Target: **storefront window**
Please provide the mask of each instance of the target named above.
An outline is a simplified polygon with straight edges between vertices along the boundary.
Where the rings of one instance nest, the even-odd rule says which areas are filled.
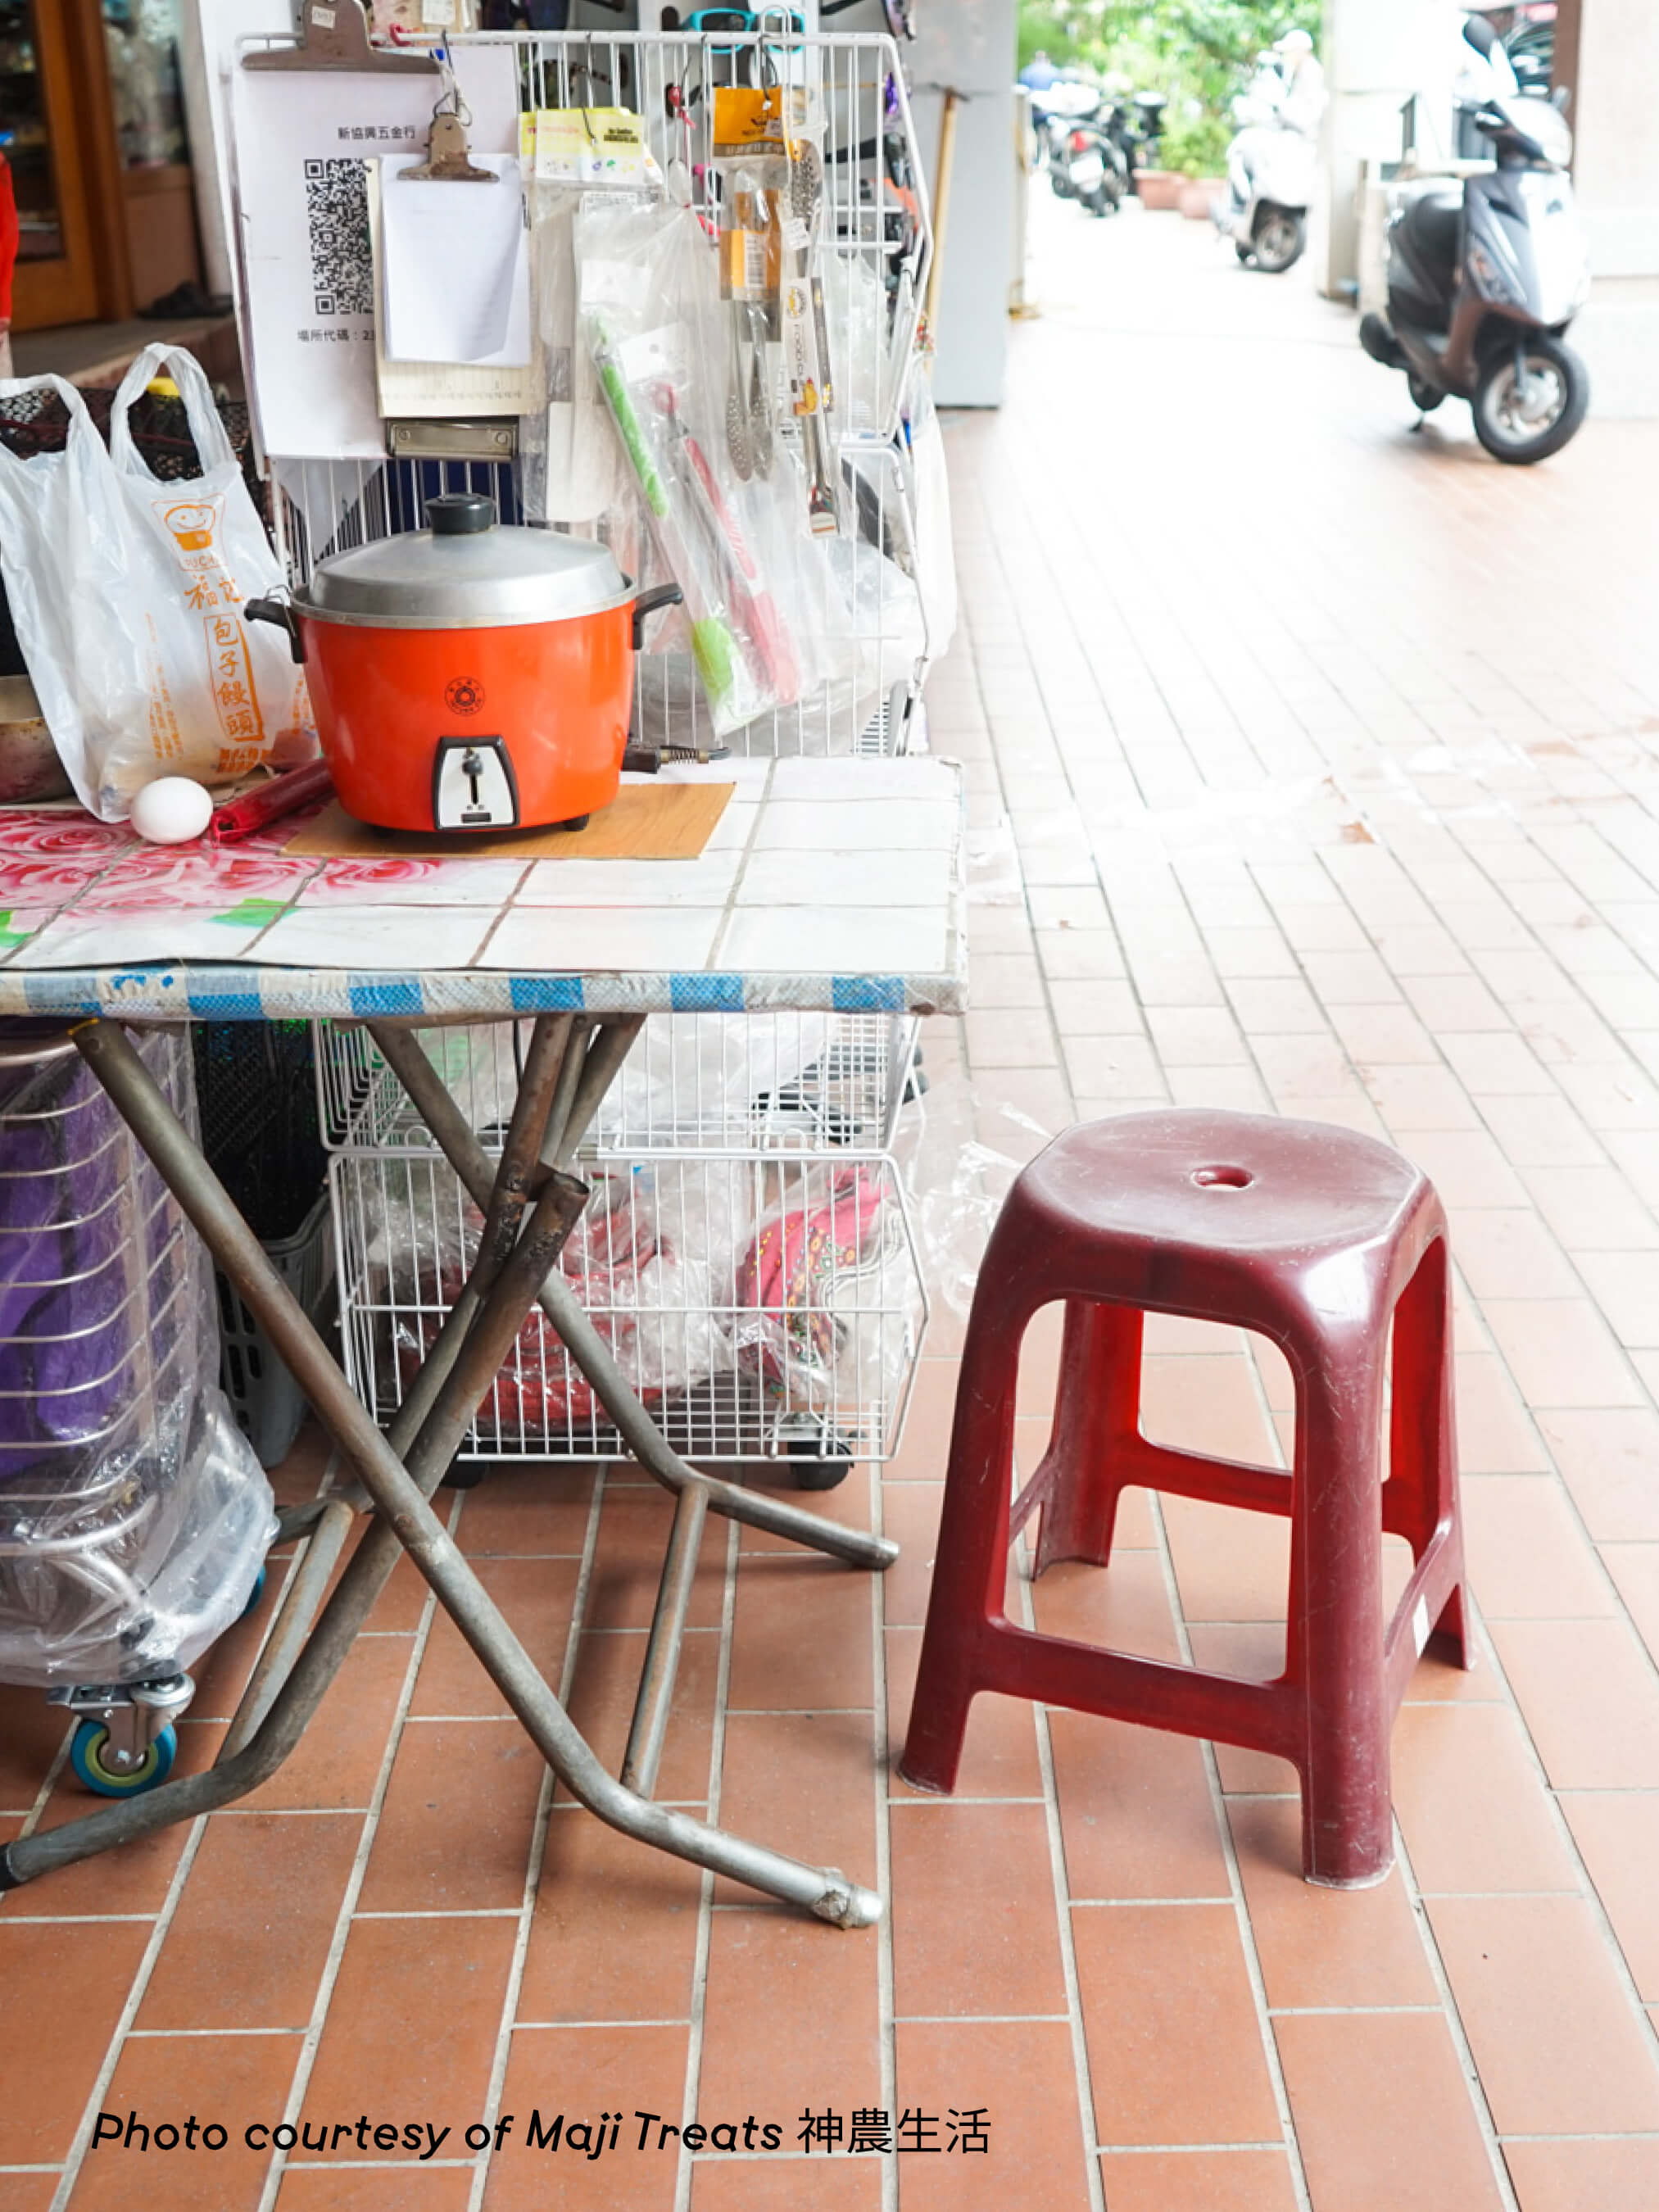
[[[52,156],[44,85],[39,70],[32,0],[0,0],[0,132],[10,136],[3,149],[11,167],[20,224],[19,259],[22,262],[60,258],[65,252]]]
[[[120,155],[127,169],[182,163],[188,159],[178,52],[182,0],[101,0]]]

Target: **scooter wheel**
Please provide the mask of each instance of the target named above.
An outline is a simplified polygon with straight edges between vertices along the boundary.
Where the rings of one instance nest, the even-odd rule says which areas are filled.
[[[1306,228],[1304,219],[1283,209],[1273,209],[1259,220],[1252,243],[1256,266],[1265,273],[1285,274],[1301,257],[1305,246]]]
[[[1549,457],[1566,445],[1583,423],[1589,400],[1589,380],[1584,363],[1571,347],[1541,332],[1521,341],[1525,385],[1517,371],[1516,346],[1506,344],[1496,350],[1482,368],[1471,403],[1474,428],[1481,445],[1497,459],[1510,465],[1528,465]]]
[[[108,1729],[103,1723],[88,1719],[79,1723],[71,1742],[70,1760],[75,1773],[88,1790],[106,1797],[131,1797],[159,1786],[168,1776],[176,1758],[177,1739],[174,1729],[169,1724],[153,1739],[142,1763],[127,1771],[105,1766],[102,1755],[107,1744]]]
[[[1443,390],[1428,385],[1413,374],[1408,374],[1407,380],[1408,393],[1413,404],[1421,414],[1428,414],[1441,405],[1446,395]]]

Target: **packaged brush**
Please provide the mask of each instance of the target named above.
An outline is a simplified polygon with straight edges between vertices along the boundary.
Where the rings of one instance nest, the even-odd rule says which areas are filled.
[[[718,331],[727,305],[720,301],[715,249],[693,212],[665,205],[627,205],[619,201],[586,203],[577,225],[583,335],[660,565],[682,586],[692,657],[715,732],[722,736],[799,697],[803,680],[798,625],[782,612],[743,507],[743,488],[714,432],[724,417]]]

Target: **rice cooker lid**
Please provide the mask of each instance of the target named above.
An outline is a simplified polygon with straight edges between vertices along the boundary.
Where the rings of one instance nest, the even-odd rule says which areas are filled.
[[[325,559],[294,600],[300,612],[327,622],[416,629],[521,625],[593,615],[628,603],[631,591],[607,547],[551,531],[499,524],[494,501],[478,493],[442,494],[426,501],[427,529],[382,538]]]

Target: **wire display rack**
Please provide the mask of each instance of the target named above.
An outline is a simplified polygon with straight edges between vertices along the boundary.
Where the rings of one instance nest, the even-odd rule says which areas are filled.
[[[827,423],[847,520],[807,586],[807,616],[833,673],[796,701],[763,714],[724,740],[734,753],[788,756],[902,753],[921,728],[917,708],[930,655],[926,604],[915,578],[916,498],[901,417],[916,359],[932,236],[915,131],[896,43],[886,35],[812,35],[778,40],[755,33],[477,33],[454,39],[454,49],[505,48],[514,58],[520,110],[618,105],[641,116],[655,163],[712,227],[720,216],[713,131],[714,92],[773,76],[809,90],[823,120],[824,214],[820,259],[836,398]],[[421,526],[426,498],[441,492],[479,491],[493,498],[504,521],[526,520],[522,471],[515,462],[438,458],[335,461],[271,455],[274,528],[292,585],[302,586],[318,562],[337,552]],[[635,735],[649,744],[699,750],[718,744],[689,651],[643,656],[635,691]],[[784,443],[799,443],[795,419],[786,405],[776,411]]]
[[[708,1013],[651,1017],[597,1123],[582,1163],[599,1188],[582,1235],[607,1240],[605,1259],[578,1277],[578,1291],[672,1443],[700,1459],[884,1457],[896,1449],[927,1310],[905,1193],[890,1149],[913,1072],[918,1025],[909,1016]],[[471,34],[451,43],[510,52],[521,111],[616,106],[640,115],[659,175],[714,228],[720,218],[713,95],[720,86],[778,81],[805,90],[823,128],[820,267],[834,374],[830,463],[839,479],[843,526],[816,564],[810,619],[832,673],[811,691],[726,738],[734,754],[894,756],[923,741],[920,699],[930,652],[917,564],[916,495],[902,425],[933,244],[925,186],[899,47],[890,36],[604,33]],[[319,1024],[316,1054],[321,1133],[328,1151],[344,1356],[353,1382],[384,1419],[459,1283],[468,1210],[430,1135],[364,1029]],[[434,458],[337,462],[271,455],[276,540],[295,586],[331,554],[421,526],[427,497],[457,489],[487,493],[506,521],[528,520],[523,462]],[[552,1459],[610,1456],[617,1443],[548,1326],[534,1315],[465,1447],[473,1455]],[[485,1025],[420,1032],[421,1044],[487,1152],[500,1152],[517,1086],[525,1029]],[[649,745],[709,749],[717,740],[689,653],[643,655],[635,682],[635,735]],[[758,1231],[768,1218],[830,1254],[745,1297],[740,1251],[706,1243],[709,1223],[735,1211]],[[641,1210],[615,1197],[648,1186],[667,1210],[666,1251],[628,1261],[610,1243]],[[849,1189],[862,1194],[880,1229],[840,1243]],[[793,416],[777,407],[785,444],[797,440]]]

